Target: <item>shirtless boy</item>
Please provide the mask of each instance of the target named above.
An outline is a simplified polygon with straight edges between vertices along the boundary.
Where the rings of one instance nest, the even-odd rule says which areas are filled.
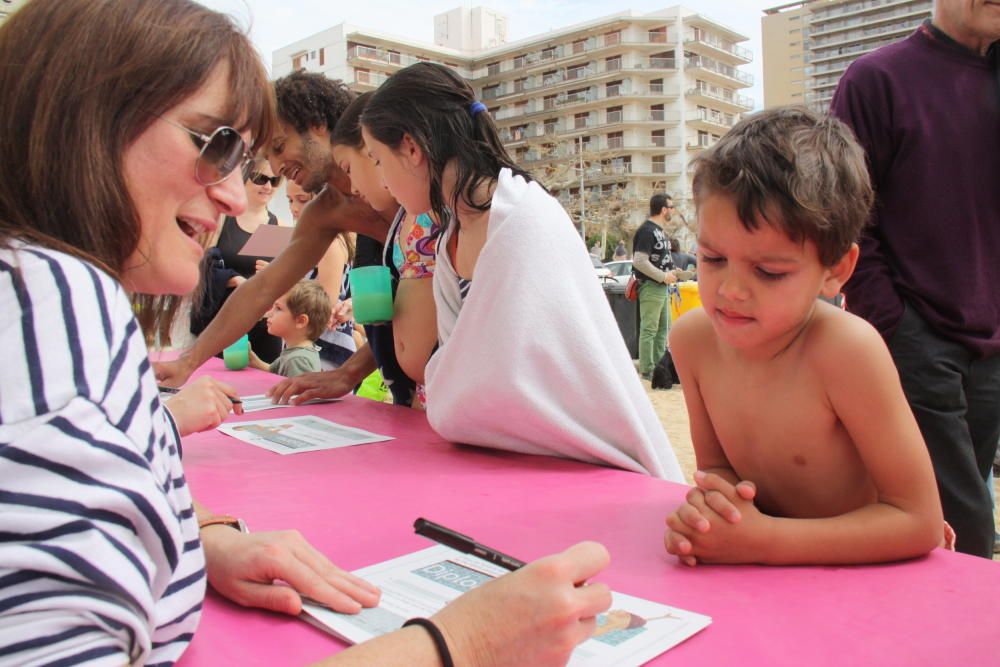
[[[924,555],[941,542],[943,518],[930,460],[884,341],[869,323],[817,299],[836,296],[852,274],[858,255],[857,239],[873,200],[863,152],[845,125],[800,108],[780,108],[758,113],[744,120],[696,160],[693,190],[698,212],[699,291],[704,308],[692,311],[675,324],[669,340],[685,395],[699,472],[686,502],[668,517],[665,546],[685,563],[845,564],[888,561]]]

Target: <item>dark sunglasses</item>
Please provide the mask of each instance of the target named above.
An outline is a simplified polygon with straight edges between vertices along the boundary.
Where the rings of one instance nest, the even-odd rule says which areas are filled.
[[[203,186],[215,185],[224,181],[237,169],[244,168],[250,161],[246,143],[237,130],[227,126],[220,126],[209,135],[205,135],[187,128],[161,116],[161,120],[190,134],[193,142],[200,150],[195,166],[196,180]]]
[[[269,177],[262,173],[258,172],[250,173],[246,180],[258,186],[262,186],[268,182],[273,188],[277,188],[281,180],[282,176],[273,176]]]

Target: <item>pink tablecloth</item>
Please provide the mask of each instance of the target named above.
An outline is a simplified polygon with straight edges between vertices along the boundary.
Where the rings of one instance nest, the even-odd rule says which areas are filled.
[[[709,615],[715,620],[707,629],[649,664],[684,665],[934,666],[1000,665],[999,567],[992,562],[938,550],[918,561],[865,567],[680,566],[664,552],[661,541],[664,517],[683,497],[686,487],[634,474],[545,457],[529,457],[451,445],[435,435],[421,413],[352,397],[340,402],[281,412],[269,411],[234,419],[268,418],[308,413],[396,438],[390,442],[282,457],[212,431],[192,437],[184,445],[186,474],[196,497],[215,511],[241,515],[253,530],[296,528],[340,566],[351,570],[423,548],[431,544],[412,533],[411,524],[418,515],[430,518],[522,559],[532,559],[585,539],[599,540],[609,548],[613,562],[601,579],[619,591]],[[236,606],[210,592],[198,633],[180,665],[186,667],[217,665],[301,666],[342,649],[344,644],[300,620]],[[248,394],[261,392],[277,378],[256,371],[225,372],[215,359],[207,370]],[[489,409],[489,396],[472,396],[469,409]]]

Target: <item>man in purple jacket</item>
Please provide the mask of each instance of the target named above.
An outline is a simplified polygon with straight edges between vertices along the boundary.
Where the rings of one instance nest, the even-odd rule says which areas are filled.
[[[845,288],[848,308],[876,326],[886,339],[934,464],[946,519],[956,528],[958,551],[990,558],[994,537],[992,506],[986,483],[1000,436],[1000,81],[999,77],[1000,0],[936,0],[932,19],[907,38],[858,59],[843,76],[832,103],[832,113],[851,126],[867,152],[877,202],[862,244],[856,272]]]

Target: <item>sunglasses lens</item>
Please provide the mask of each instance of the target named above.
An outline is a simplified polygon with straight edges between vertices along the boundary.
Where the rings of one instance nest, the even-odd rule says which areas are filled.
[[[231,174],[242,162],[246,148],[245,142],[236,130],[228,127],[219,127],[211,136],[209,141],[203,148],[197,164],[197,177],[204,185],[219,183]]]

